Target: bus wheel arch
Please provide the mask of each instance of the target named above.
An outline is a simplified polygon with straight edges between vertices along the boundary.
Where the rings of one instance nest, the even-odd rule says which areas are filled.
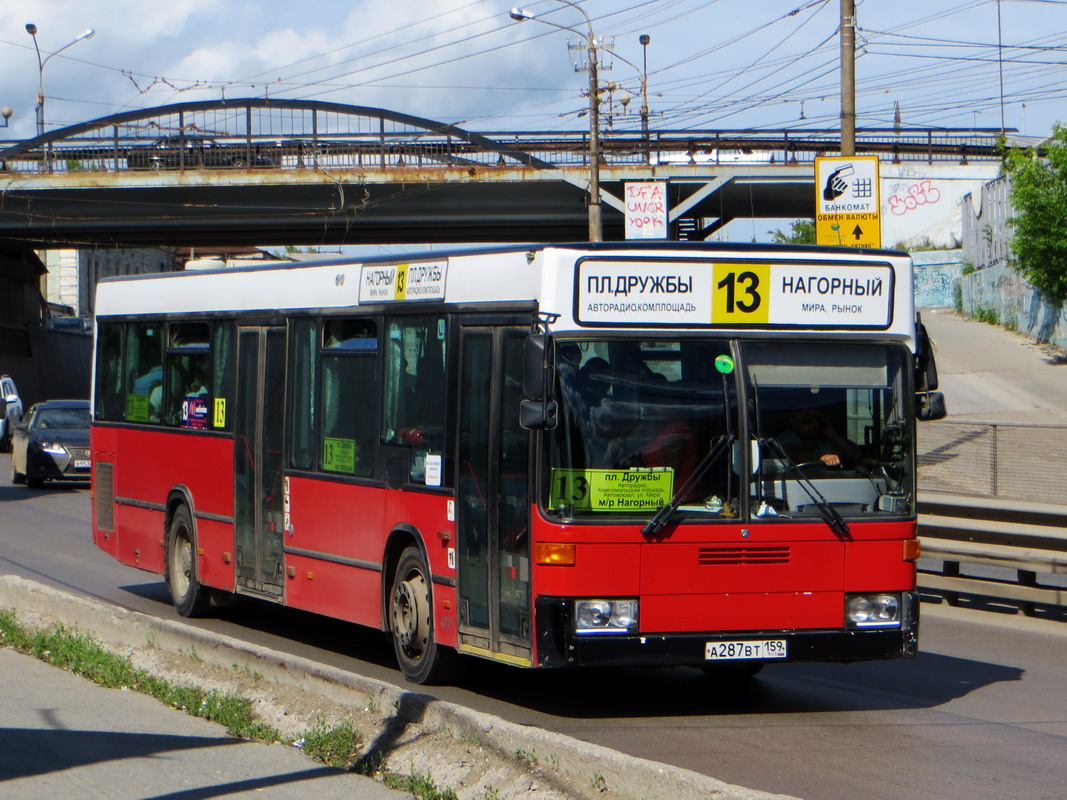
[[[390,538],[383,570],[385,594],[383,610],[384,624],[391,637],[399,666],[406,679],[416,684],[432,684],[448,681],[459,673],[460,657],[453,648],[437,643],[433,620],[433,581],[428,559],[417,535],[410,531],[396,531]]]
[[[174,606],[180,615],[186,617],[203,616],[210,604],[210,590],[199,583],[196,526],[188,496],[177,492],[168,502],[165,528],[164,573]]]

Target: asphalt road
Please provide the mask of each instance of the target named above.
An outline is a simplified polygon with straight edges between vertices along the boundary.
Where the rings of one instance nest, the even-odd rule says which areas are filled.
[[[925,607],[919,659],[846,665],[774,665],[742,689],[714,685],[697,670],[681,669],[572,672],[522,672],[488,663],[477,663],[462,686],[431,688],[434,695],[522,723],[551,729],[635,755],[695,770],[734,784],[816,800],[894,800],[915,797],[967,800],[1010,797],[1067,799],[1067,675],[1061,666],[1067,650],[1067,626],[1019,617]],[[177,619],[161,578],[115,563],[91,544],[88,489],[50,486],[38,491],[14,486],[0,478],[0,573],[12,573],[160,617]],[[193,624],[401,685],[388,642],[379,633],[293,611],[266,606]],[[9,474],[7,455],[0,458],[0,476]]]

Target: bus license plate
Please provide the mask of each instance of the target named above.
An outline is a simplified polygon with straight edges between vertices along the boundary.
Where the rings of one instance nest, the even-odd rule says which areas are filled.
[[[74,465],[75,469],[89,469],[91,465],[91,461],[88,459],[78,459],[74,461]]]
[[[785,658],[787,654],[786,640],[752,640],[748,641],[732,641],[710,642],[706,643],[705,654],[705,659],[711,661]]]

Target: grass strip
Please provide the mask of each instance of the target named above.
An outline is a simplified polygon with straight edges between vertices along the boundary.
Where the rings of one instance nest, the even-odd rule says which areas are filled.
[[[278,730],[255,719],[250,700],[236,695],[175,684],[134,667],[127,657],[109,652],[90,636],[67,630],[61,623],[46,629],[27,629],[19,625],[13,611],[0,611],[0,647],[8,646],[85,678],[105,687],[127,689],[151,696],[171,707],[224,726],[233,737],[270,743],[283,743],[300,749],[312,759],[336,768],[351,771],[358,769],[362,737],[347,720],[333,727],[321,720],[300,736],[284,740]],[[408,792],[421,800],[457,800],[455,790],[437,788],[430,774],[413,770],[408,776],[380,771],[380,763],[368,772],[377,773],[386,786]]]
[[[151,696],[171,707],[224,726],[229,734],[238,738],[274,743],[283,741],[278,730],[255,719],[250,700],[239,696],[192,686],[178,685],[134,667],[127,657],[109,652],[89,636],[70,631],[60,624],[48,629],[26,629],[19,625],[12,611],[0,611],[0,646],[8,646],[83,677],[107,688],[123,688]],[[284,742],[289,745],[303,738],[302,749],[314,759],[345,769],[359,745],[360,735],[346,721],[334,729],[320,722],[303,736]]]

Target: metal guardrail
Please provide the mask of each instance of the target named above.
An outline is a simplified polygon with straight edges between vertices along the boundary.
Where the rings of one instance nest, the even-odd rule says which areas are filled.
[[[918,525],[922,546],[918,582],[921,592],[938,595],[951,605],[974,605],[1012,607],[1030,616],[1046,616],[1067,621],[1067,506],[926,492],[920,495]]]

